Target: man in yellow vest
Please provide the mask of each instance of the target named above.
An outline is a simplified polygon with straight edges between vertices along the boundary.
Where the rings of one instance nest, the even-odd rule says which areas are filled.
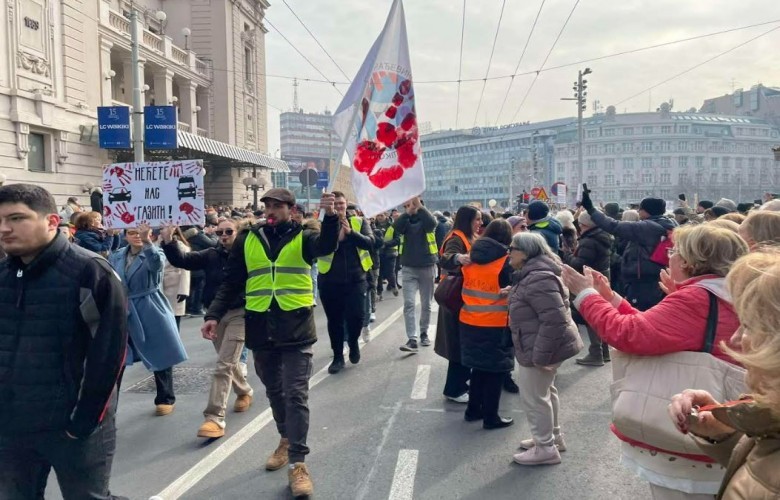
[[[364,306],[367,292],[367,273],[371,268],[373,263],[368,251],[375,242],[369,226],[364,219],[355,215],[349,217],[347,211],[347,199],[343,193],[335,191],[334,196],[335,209],[340,221],[337,249],[332,253],[318,259],[319,274],[318,283],[321,301],[328,320],[328,332],[334,357],[328,371],[332,374],[340,372],[345,366],[343,352],[345,339],[349,347],[349,359],[352,364],[357,364],[360,359],[360,352],[358,343],[366,314]]]
[[[402,271],[405,328],[408,341],[399,348],[405,352],[417,353],[418,349],[415,309],[415,302],[418,291],[421,299],[421,312],[419,324],[420,344],[424,346],[431,346],[427,331],[430,323],[431,307],[434,291],[434,283],[438,258],[438,249],[435,238],[436,218],[424,207],[420,197],[415,197],[404,203],[405,213],[400,215],[393,225],[394,233],[400,237],[399,254]]]
[[[277,470],[289,464],[288,477],[293,496],[312,495],[313,487],[304,459],[309,450],[306,444],[309,424],[308,395],[313,356],[312,345],[317,340],[313,312],[314,299],[310,274],[311,264],[315,258],[333,253],[337,247],[340,226],[332,194],[322,194],[320,205],[325,214],[321,230],[305,229],[291,219],[291,210],[295,203],[294,194],[287,189],[275,188],[268,191],[261,200],[265,205],[266,223],[252,226],[237,237],[225,268],[225,277],[207,312],[202,330],[204,338],[211,339],[215,337],[218,322],[241,292],[245,292],[245,318],[246,346],[253,351],[256,372],[264,385],[281,439],[279,446],[266,462],[266,470]]]

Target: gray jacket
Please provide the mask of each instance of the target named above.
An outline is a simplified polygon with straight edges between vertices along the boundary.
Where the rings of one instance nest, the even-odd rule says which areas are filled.
[[[560,278],[561,268],[557,263],[547,256],[539,256],[528,261],[514,276],[515,283],[508,298],[509,314],[509,324],[512,334],[516,357],[520,365],[526,367],[554,365],[574,356],[582,349],[583,343],[571,315],[568,291]]]
[[[411,216],[405,213],[400,215],[393,225],[395,234],[403,239],[403,249],[400,258],[402,267],[428,267],[436,264],[438,257],[437,253],[430,254],[427,233],[434,233],[438,222],[427,209],[422,206],[415,215]]]

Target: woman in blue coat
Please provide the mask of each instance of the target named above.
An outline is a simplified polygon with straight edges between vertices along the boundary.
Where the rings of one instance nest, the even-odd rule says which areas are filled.
[[[175,399],[173,386],[172,367],[186,360],[187,356],[179,335],[172,309],[161,288],[165,260],[163,251],[151,243],[151,227],[142,223],[137,229],[128,229],[124,234],[129,244],[109,256],[109,261],[127,289],[129,302],[127,366],[140,360],[148,370],[153,371],[157,390],[155,401],[157,416],[169,415],[173,410]]]

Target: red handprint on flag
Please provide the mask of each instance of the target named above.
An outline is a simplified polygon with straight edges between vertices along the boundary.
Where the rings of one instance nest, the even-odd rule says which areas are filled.
[[[124,202],[115,207],[116,211],[115,216],[121,220],[124,224],[128,225],[132,224],[135,220],[135,216],[129,211],[127,206]]]
[[[131,177],[127,169],[124,168],[117,165],[109,169],[109,174],[117,179],[121,186],[125,186],[131,182]]]
[[[201,165],[197,162],[193,162],[185,165],[184,168],[184,174],[193,176],[195,175],[199,175],[203,169]]]

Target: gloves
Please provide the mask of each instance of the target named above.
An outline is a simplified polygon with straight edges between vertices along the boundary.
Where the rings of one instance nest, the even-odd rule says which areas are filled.
[[[590,192],[587,188],[583,187],[582,200],[582,206],[589,214],[593,214],[595,208],[592,201],[590,197]]]
[[[187,295],[177,295],[177,303],[181,303],[185,301],[188,297]]]

